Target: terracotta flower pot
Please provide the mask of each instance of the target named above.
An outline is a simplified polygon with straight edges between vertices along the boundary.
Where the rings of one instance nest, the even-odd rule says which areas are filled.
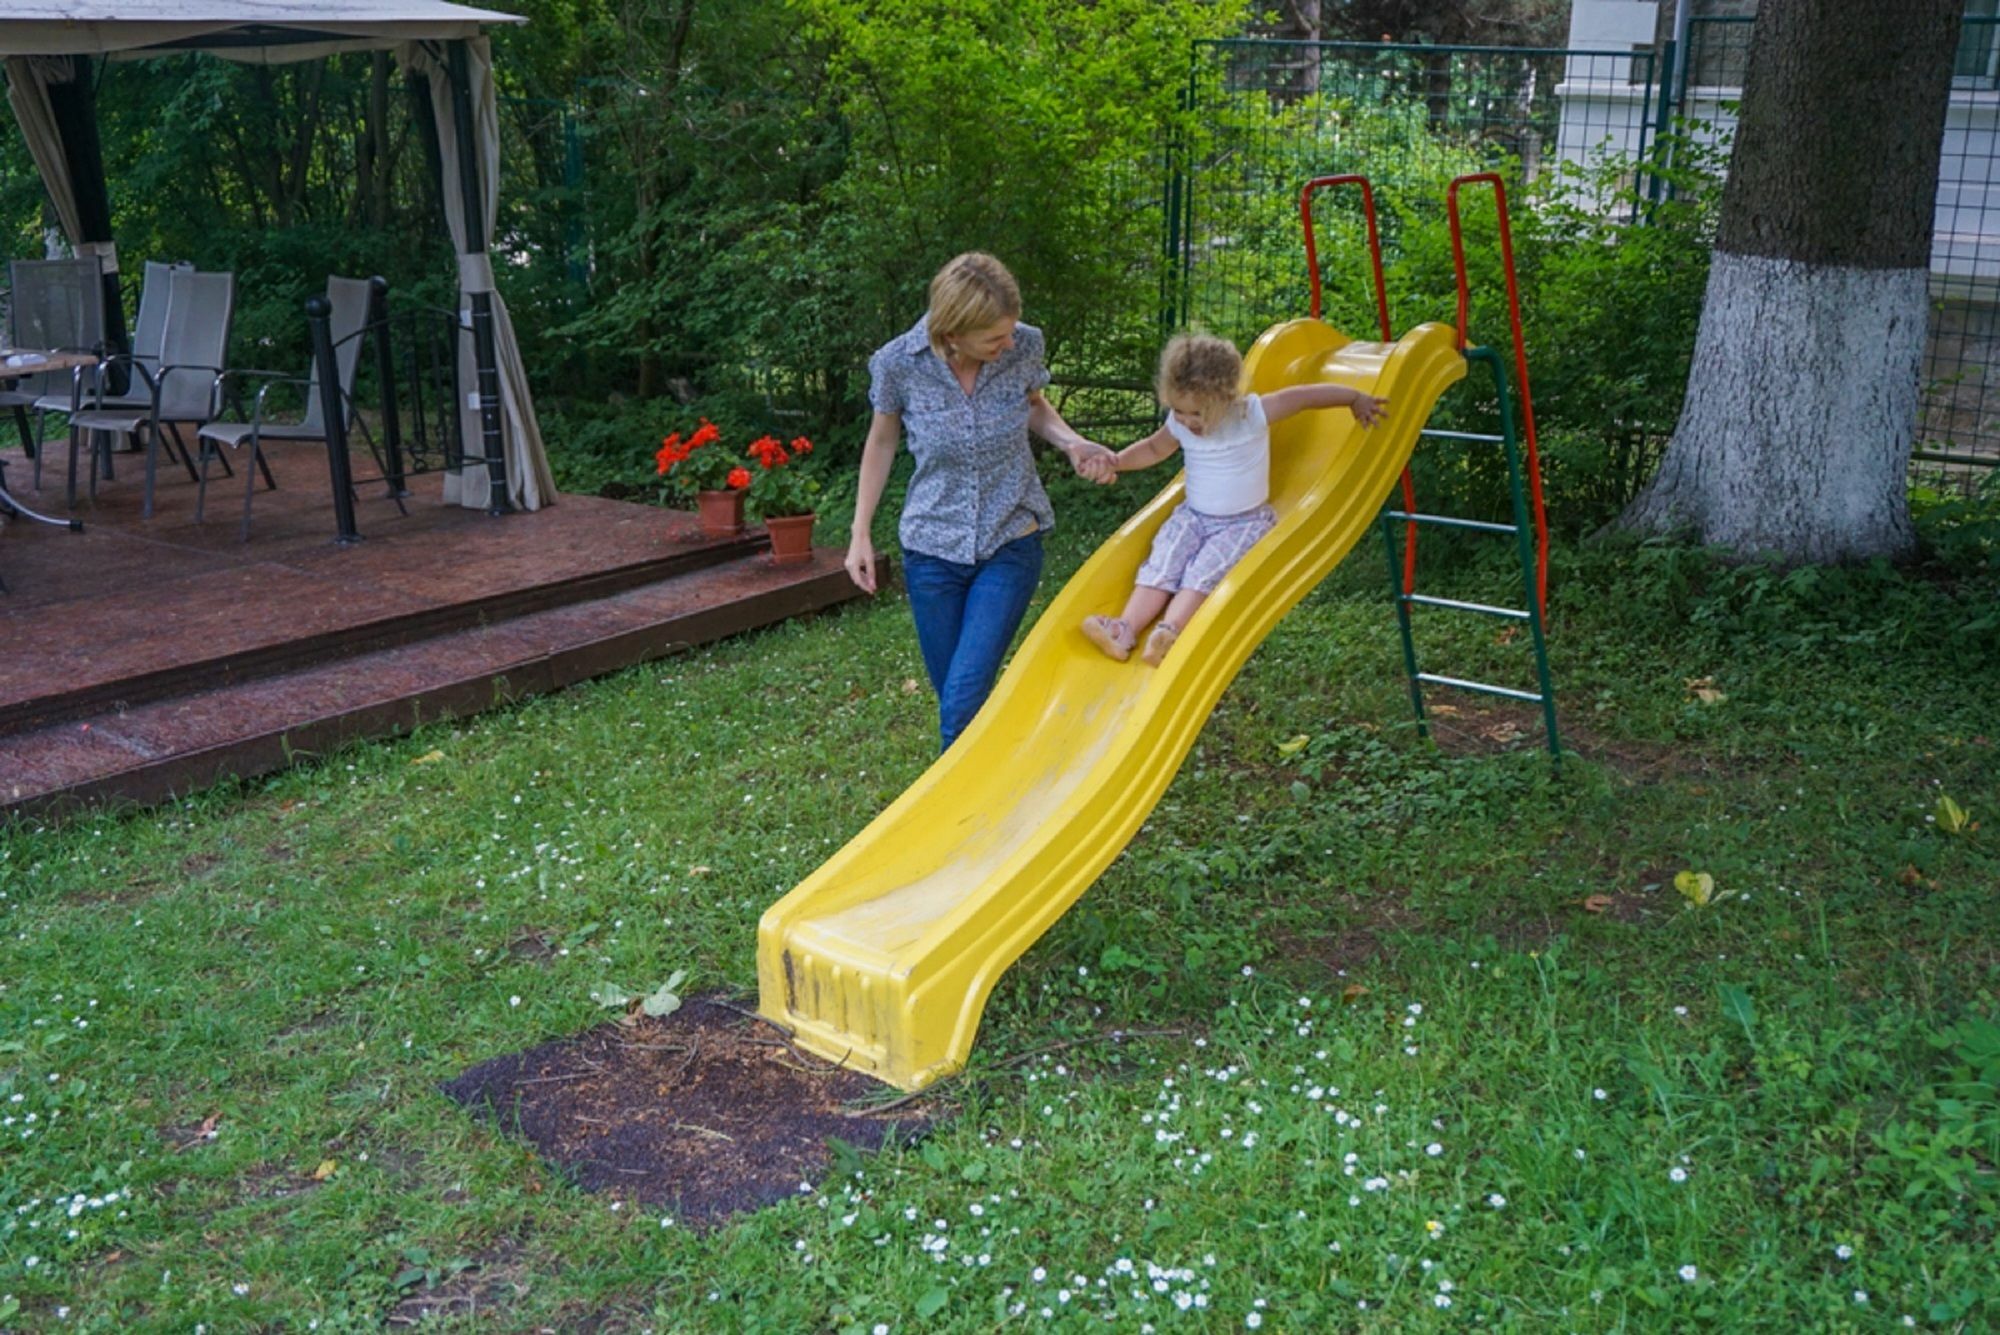
[[[765,523],[770,539],[773,562],[780,565],[802,564],[810,561],[812,553],[811,541],[815,515],[807,514],[795,516],[766,516]]]
[[[715,537],[734,537],[743,530],[744,494],[741,490],[705,490],[697,493],[698,509],[701,530],[705,535]]]

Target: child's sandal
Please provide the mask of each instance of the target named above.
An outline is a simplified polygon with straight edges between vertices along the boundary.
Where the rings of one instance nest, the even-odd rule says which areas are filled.
[[[1146,641],[1142,656],[1147,665],[1158,666],[1175,643],[1181,628],[1170,623],[1162,621],[1156,625]]]
[[[1085,618],[1081,628],[1085,636],[1106,655],[1120,662],[1126,661],[1132,652],[1134,639],[1131,629],[1122,619],[1095,615]]]

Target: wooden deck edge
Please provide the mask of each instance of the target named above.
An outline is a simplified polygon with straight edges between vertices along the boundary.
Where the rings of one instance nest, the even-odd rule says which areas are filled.
[[[613,595],[651,583],[737,560],[765,549],[767,539],[759,532],[659,557],[444,606],[429,607],[255,649],[198,660],[110,682],[98,683],[0,706],[0,739],[58,723],[79,721],[120,709],[129,709],[205,689],[263,679],[342,658],[350,658]]]
[[[815,612],[861,596],[838,566],[807,579],[765,590],[745,599],[701,609],[652,624],[569,645],[546,654],[428,686],[415,693],[268,728],[201,749],[161,756],[63,788],[0,798],[0,827],[25,819],[60,820],[101,807],[141,808],[177,800],[222,782],[255,778],[324,756],[354,742],[401,735],[425,724],[465,717],[795,617]]]

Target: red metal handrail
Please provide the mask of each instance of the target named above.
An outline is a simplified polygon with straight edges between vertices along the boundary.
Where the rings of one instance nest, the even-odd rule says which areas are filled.
[[[1466,346],[1469,315],[1469,281],[1465,262],[1458,194],[1461,184],[1488,183],[1494,191],[1498,231],[1509,310],[1516,373],[1519,380],[1528,476],[1537,551],[1536,592],[1540,614],[1546,619],[1548,543],[1535,421],[1521,318],[1518,286],[1504,182],[1497,173],[1487,172],[1458,176],[1447,186],[1447,206],[1457,292],[1457,340],[1461,350]]]
[[[1317,191],[1345,185],[1357,185],[1361,188],[1381,337],[1385,342],[1393,339],[1392,329],[1384,279],[1377,216],[1371,184],[1363,174],[1344,174],[1314,178],[1305,183],[1300,193],[1300,208],[1310,286],[1310,317],[1319,319],[1322,311],[1322,286],[1317,262],[1316,235],[1312,213],[1312,197]]]
[[[1376,210],[1371,182],[1362,174],[1342,174],[1314,178],[1305,183],[1300,193],[1300,209],[1310,287],[1309,315],[1318,320],[1322,310],[1322,285],[1317,261],[1316,236],[1312,212],[1312,196],[1319,190],[1348,185],[1359,185],[1362,195],[1381,339],[1385,342],[1394,341],[1386,291]],[[1417,523],[1413,520],[1406,523],[1404,574],[1404,593],[1414,593],[1416,568]],[[1413,478],[1407,465],[1400,477],[1405,513],[1416,514]]]

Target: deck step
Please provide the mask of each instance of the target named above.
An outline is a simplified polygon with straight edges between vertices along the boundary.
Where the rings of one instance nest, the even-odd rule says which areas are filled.
[[[470,714],[830,606],[858,596],[836,550],[819,549],[810,564],[780,568],[762,554],[681,571],[583,602],[571,602],[385,647],[351,645],[328,661],[276,670],[219,687],[176,693],[0,736],[0,815],[54,816],[102,803],[152,804],[183,796],[225,779],[260,776],[358,740],[399,734],[423,724]]]
[[[57,723],[75,722],[224,685],[240,684],[570,605],[587,604],[617,593],[758,555],[768,549],[768,538],[759,529],[729,540],[691,537],[656,555],[582,573],[572,573],[450,601],[383,607],[379,615],[346,616],[324,628],[297,633],[281,623],[269,626],[261,642],[237,620],[215,588],[201,589],[202,576],[186,580],[208,601],[155,587],[129,599],[123,627],[112,613],[108,625],[138,647],[119,650],[114,639],[73,679],[16,699],[0,699],[0,738]],[[205,653],[164,655],[158,666],[146,667],[153,637],[173,637],[172,618],[199,615],[203,609],[223,623]],[[97,609],[93,633],[105,633],[107,613]]]

